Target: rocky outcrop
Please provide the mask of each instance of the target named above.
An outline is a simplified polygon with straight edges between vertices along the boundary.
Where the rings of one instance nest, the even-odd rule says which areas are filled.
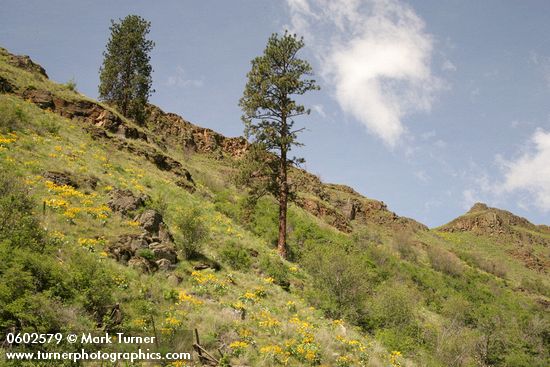
[[[112,211],[125,215],[145,205],[146,200],[148,199],[147,195],[136,196],[129,190],[124,190],[116,188],[109,193],[111,198],[107,204]]]
[[[156,135],[161,137],[165,141],[199,153],[214,153],[218,152],[233,157],[240,157],[247,151],[249,144],[243,137],[231,138],[226,137],[212,130],[197,126],[185,120],[181,116],[171,113],[166,113],[159,108],[153,105],[149,105],[148,110],[149,115],[147,123],[149,129]]]
[[[138,222],[141,227],[146,231],[152,234],[158,234],[160,225],[163,221],[162,215],[156,211],[151,209],[147,209],[141,214],[135,217],[134,221]]]
[[[520,245],[529,244],[540,244],[546,246],[550,246],[550,240],[545,234],[544,229],[531,223],[526,219],[518,216],[508,211],[489,207],[483,203],[476,203],[472,207],[466,214],[455,219],[438,229],[448,232],[469,232],[480,235],[484,235],[505,238]]]
[[[122,235],[114,242],[108,246],[108,252],[117,260],[142,271],[147,272],[151,272],[159,270],[170,270],[178,261],[177,253],[172,236],[163,220],[162,215],[153,209],[147,209],[134,217],[133,221],[137,222],[140,227],[143,231],[139,234],[126,234]],[[117,188],[111,191],[111,200],[107,203],[110,208],[121,215],[127,217],[134,211],[143,207],[148,199],[145,195],[137,196],[129,190],[122,190]]]
[[[0,76],[0,93],[12,93],[14,90],[15,89],[13,85],[6,79]]]
[[[352,230],[349,220],[340,212],[330,207],[321,201],[316,200],[307,198],[299,198],[296,200],[296,204],[305,210],[317,217],[318,217],[339,230],[346,233],[350,233]]]
[[[61,172],[59,171],[45,171],[42,175],[46,181],[50,181],[59,186],[70,186],[74,188],[81,188],[83,187],[91,189],[95,189],[100,180],[96,176],[90,175],[77,175],[73,173],[66,171]]]
[[[14,66],[28,71],[42,76],[48,79],[45,69],[41,66],[32,61],[30,57],[25,55],[17,55],[11,54],[5,49],[0,47],[0,54],[6,56],[8,63]]]
[[[79,186],[76,180],[70,173],[66,172],[47,171],[43,173],[44,180],[50,181],[59,186],[70,186],[74,188],[78,188]]]
[[[97,103],[85,100],[70,101],[57,97],[46,91],[31,89],[23,93],[23,97],[44,109],[49,109],[67,118],[79,120],[88,126],[88,130],[94,139],[107,140],[118,149],[142,156],[162,170],[171,172],[180,178],[175,182],[180,186],[190,191],[194,191],[194,184],[190,172],[184,168],[182,164],[150,145],[133,143],[132,140],[141,140],[147,142],[148,138],[144,132],[126,124],[121,117]],[[105,132],[113,133],[115,135],[109,135]]]

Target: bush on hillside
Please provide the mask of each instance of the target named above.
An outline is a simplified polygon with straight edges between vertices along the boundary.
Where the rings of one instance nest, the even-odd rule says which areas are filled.
[[[392,247],[399,253],[401,258],[412,262],[416,262],[418,255],[411,233],[406,231],[397,231],[391,241]]]
[[[312,276],[316,291],[311,294],[311,301],[326,312],[330,318],[344,318],[358,323],[364,314],[365,302],[369,289],[369,277],[365,262],[361,255],[355,251],[349,252],[339,246],[323,245],[325,246],[313,246],[304,252],[303,265]]]
[[[282,287],[282,288],[289,291],[290,284],[288,275],[289,271],[288,267],[287,267],[279,257],[264,255],[260,261],[260,270],[266,275],[273,278],[275,283]]]
[[[419,302],[419,297],[413,286],[393,281],[383,283],[377,287],[373,297],[368,301],[368,316],[371,324],[376,328],[392,328],[405,329],[415,323],[415,310]]]
[[[220,253],[222,260],[226,263],[232,268],[236,270],[245,270],[249,268],[251,264],[251,259],[248,251],[239,244],[232,241],[225,244]]]
[[[18,130],[27,122],[27,116],[24,112],[20,107],[16,106],[8,100],[0,96],[0,133],[4,133],[11,132]]]
[[[454,276],[460,276],[463,272],[463,267],[461,263],[459,258],[454,254],[444,249],[437,246],[429,246],[427,252],[428,256],[431,264],[434,269],[442,272],[446,274]]]
[[[200,209],[194,206],[190,206],[177,212],[174,220],[176,231],[176,243],[181,251],[182,251],[186,259],[190,259],[196,256],[200,253],[203,244],[209,236],[208,229],[201,218],[202,213]]]

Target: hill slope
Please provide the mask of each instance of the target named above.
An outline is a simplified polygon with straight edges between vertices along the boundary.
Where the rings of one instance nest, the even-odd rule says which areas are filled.
[[[1,226],[0,327],[4,330],[138,330],[144,332],[198,328],[204,347],[211,352],[220,349],[225,364],[253,366],[400,366],[546,366],[549,361],[547,264],[532,270],[507,251],[515,246],[489,234],[443,228],[432,231],[412,219],[402,218],[388,210],[384,203],[361,196],[349,187],[324,183],[304,170],[294,169],[291,176],[298,197],[289,214],[289,243],[293,262],[281,261],[274,251],[277,211],[273,198],[265,197],[249,212],[243,213],[247,190],[237,187],[230,178],[249,147],[243,138],[228,138],[149,105],[150,117],[145,125],[136,125],[115,110],[49,80],[43,68],[28,59],[0,49],[0,179],[2,223],[21,223],[21,226]],[[545,230],[506,221],[509,227],[532,235],[534,252],[547,250]],[[501,261],[505,262],[506,273],[496,271]],[[40,255],[42,265],[30,260]]]

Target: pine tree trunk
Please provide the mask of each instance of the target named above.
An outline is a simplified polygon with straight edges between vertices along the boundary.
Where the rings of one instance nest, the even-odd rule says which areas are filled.
[[[281,257],[286,259],[287,255],[286,239],[287,235],[287,209],[288,193],[287,170],[287,163],[286,150],[282,149],[281,151],[279,179],[280,179],[279,206],[279,229],[278,242],[277,249],[278,247],[278,252]]]

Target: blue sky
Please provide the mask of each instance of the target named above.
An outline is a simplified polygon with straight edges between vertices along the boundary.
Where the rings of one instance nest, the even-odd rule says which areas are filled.
[[[324,0],[140,1],[0,0],[0,44],[15,53],[27,54],[44,66],[52,79],[63,83],[74,77],[80,92],[96,98],[99,70],[111,20],[137,13],[152,22],[150,38],[157,42],[152,57],[155,93],[152,102],[193,122],[232,136],[243,134],[238,104],[252,57],[260,55],[270,34],[288,28],[304,36],[307,44],[301,55],[312,63],[322,90],[304,97],[303,102],[312,108],[312,114],[296,122],[308,128],[301,138],[306,145],[295,152],[307,158],[306,168],[328,182],[345,183],[371,198],[385,201],[393,211],[436,227],[463,213],[475,201],[510,210],[538,224],[550,224],[550,32],[550,3],[546,1],[372,0]]]

